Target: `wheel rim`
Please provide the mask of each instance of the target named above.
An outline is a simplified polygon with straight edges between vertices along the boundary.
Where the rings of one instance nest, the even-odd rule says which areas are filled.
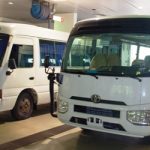
[[[29,99],[25,98],[20,102],[19,109],[20,114],[25,115],[29,114],[31,109],[31,104]]]

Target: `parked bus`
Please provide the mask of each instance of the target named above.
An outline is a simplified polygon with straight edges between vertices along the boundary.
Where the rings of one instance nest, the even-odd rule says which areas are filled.
[[[116,134],[137,137],[144,137],[150,135],[150,16],[126,16],[116,18],[116,17],[100,19],[93,19],[82,21],[76,24],[71,33],[69,38],[64,56],[59,82],[60,82],[58,104],[58,117],[63,122],[74,126],[78,126],[82,128]]]
[[[44,60],[46,55],[50,55],[50,60],[51,66],[55,67],[56,72],[60,72],[60,66],[62,61],[62,57],[66,43],[69,33],[61,32],[49,29],[38,27],[31,25],[22,24],[6,23],[0,23],[0,111],[4,111],[11,110],[13,117],[18,120],[25,119],[31,116],[33,110],[36,106],[40,104],[44,104],[49,102],[49,82],[45,73],[44,72]],[[58,90],[56,85],[55,92]]]

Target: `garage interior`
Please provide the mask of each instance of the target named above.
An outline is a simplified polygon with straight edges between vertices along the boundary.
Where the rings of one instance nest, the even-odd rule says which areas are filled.
[[[144,138],[144,140],[140,138],[126,137],[119,135],[115,135],[107,133],[103,133],[94,131],[87,131],[77,127],[66,125],[60,121],[56,118],[52,117],[49,111],[49,104],[38,106],[37,110],[33,112],[32,116],[28,119],[22,120],[17,121],[13,119],[9,111],[4,112],[0,112],[0,150],[16,150],[14,149],[23,150],[89,150],[108,150],[112,149],[119,150],[150,150],[150,137]],[[150,3],[148,0],[108,0],[110,1],[102,0],[93,0],[91,1],[81,0],[27,0],[23,1],[19,0],[0,0],[0,22],[11,23],[19,23],[35,25],[37,26],[64,32],[70,33],[72,29],[76,22],[86,19],[93,18],[99,18],[110,17],[128,15],[149,15],[150,11],[149,7]],[[51,15],[47,16],[46,12],[42,13],[44,19],[35,16],[31,13],[33,5],[37,1],[49,7],[48,11],[49,11]]]

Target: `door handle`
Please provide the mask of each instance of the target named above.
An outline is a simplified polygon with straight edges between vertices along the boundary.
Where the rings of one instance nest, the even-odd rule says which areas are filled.
[[[29,80],[34,80],[34,77],[29,77]]]

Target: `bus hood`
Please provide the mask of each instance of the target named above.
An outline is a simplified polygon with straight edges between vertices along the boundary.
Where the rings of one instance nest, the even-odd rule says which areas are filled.
[[[142,85],[140,81],[136,79],[128,77],[118,77],[102,76],[98,76],[98,80],[93,76],[85,75],[81,75],[65,74],[63,77],[63,82],[61,86],[59,91],[61,96],[68,98],[81,100],[82,101],[91,101],[91,96],[96,95],[100,97],[101,102],[108,104],[127,105],[136,105],[141,104],[141,87]]]

